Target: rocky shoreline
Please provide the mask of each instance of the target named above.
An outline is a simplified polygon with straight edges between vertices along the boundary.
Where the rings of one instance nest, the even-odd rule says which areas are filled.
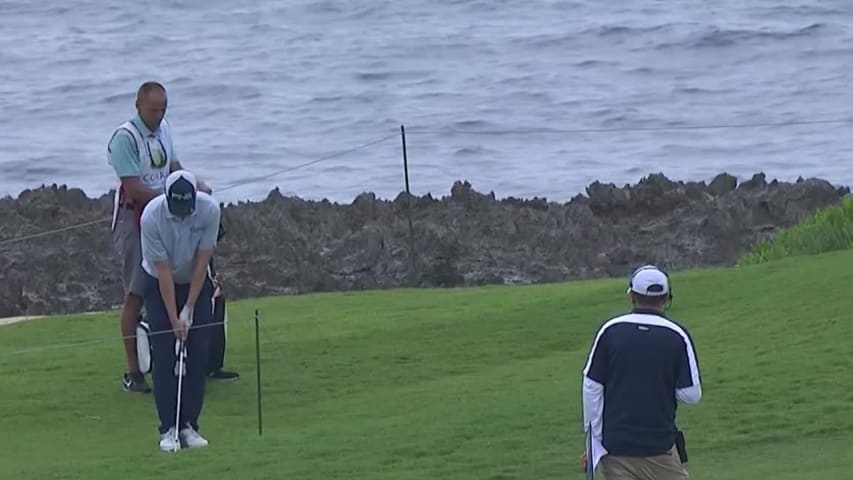
[[[668,269],[731,265],[757,241],[772,236],[777,229],[793,225],[816,210],[839,202],[850,190],[817,178],[793,182],[767,181],[762,173],[740,183],[732,176],[722,173],[709,182],[674,182],[657,173],[625,187],[595,182],[569,202],[557,203],[539,199],[496,199],[494,195],[479,193],[467,182],[455,182],[448,197],[398,195],[394,200],[377,200],[373,194],[361,194],[349,205],[284,197],[275,189],[263,201],[228,204],[223,211],[224,235],[216,259],[229,299],[268,295],[413,286],[419,287],[533,283],[625,275],[638,263],[655,262]],[[109,234],[112,191],[92,200],[78,189],[57,185],[24,191],[16,198],[0,198],[0,317],[82,312],[112,308],[121,303],[120,277]],[[93,225],[20,241],[19,237],[93,221]],[[411,237],[407,215],[411,201]]]

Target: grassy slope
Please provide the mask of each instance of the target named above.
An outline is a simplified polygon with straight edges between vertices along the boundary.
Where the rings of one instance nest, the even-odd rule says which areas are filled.
[[[741,260],[742,265],[763,263],[793,256],[811,255],[853,248],[853,196],[848,196],[840,204],[819,210],[800,223],[780,232],[771,240],[760,242],[753,247],[752,251]]]
[[[119,340],[67,348],[19,352],[33,346],[108,337],[118,333],[115,315],[46,319],[0,328],[0,478],[33,479],[64,478],[156,478],[439,479],[583,479],[575,464],[583,442],[580,431],[579,374],[593,333],[601,321],[625,308],[624,280],[527,287],[402,291],[307,296],[231,303],[228,365],[244,373],[239,383],[211,385],[201,425],[212,447],[173,455],[158,452],[152,397],[128,396],[118,388],[123,356]],[[706,386],[702,405],[680,409],[680,423],[687,433],[693,474],[700,479],[832,479],[853,477],[853,393],[848,345],[853,334],[853,297],[847,291],[853,283],[853,251],[731,269],[674,274],[675,301],[672,314],[692,329]],[[262,312],[262,364],[264,391],[264,437],[258,438],[255,413],[254,346],[251,308]]]

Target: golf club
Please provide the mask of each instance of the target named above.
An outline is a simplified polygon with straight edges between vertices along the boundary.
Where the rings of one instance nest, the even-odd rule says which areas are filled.
[[[180,426],[180,416],[182,392],[182,380],[185,373],[185,368],[184,361],[186,354],[186,349],[183,341],[177,340],[176,348],[178,360],[177,361],[175,373],[178,378],[176,422],[175,427],[175,451],[177,452],[180,447],[180,440],[179,436]]]

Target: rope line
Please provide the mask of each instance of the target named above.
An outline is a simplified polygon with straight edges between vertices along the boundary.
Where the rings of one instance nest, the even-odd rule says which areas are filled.
[[[687,130],[780,127],[803,125],[818,125],[847,124],[853,122],[853,117],[845,119],[804,120],[781,122],[691,125],[598,128],[526,130],[520,129],[494,130],[435,129],[426,127],[405,127],[408,132],[447,134],[479,134],[486,135],[509,134],[568,134],[643,131]],[[267,179],[349,154],[386,141],[399,135],[395,132],[372,141],[344,150],[320,157],[310,161],[259,176],[244,178],[217,190],[219,191],[229,190],[240,186]],[[38,346],[0,353],[0,358],[18,356],[27,354],[85,346],[115,341],[117,337],[100,337],[102,338]],[[0,240],[0,248],[13,244],[111,221],[111,216],[78,224],[57,228],[37,233]],[[191,326],[189,330],[225,325],[226,322],[213,322],[208,324]],[[174,334],[174,329],[149,332],[148,337],[165,334]],[[123,340],[134,339],[134,336],[119,336]]]
[[[747,128],[776,128],[792,126],[847,124],[853,122],[853,117],[845,119],[797,120],[781,122],[730,123],[695,125],[680,125],[637,127],[614,127],[566,129],[515,129],[493,130],[472,130],[448,128],[440,129],[414,126],[406,128],[408,132],[415,133],[438,134],[506,135],[511,134],[525,134],[529,135],[544,134],[574,134],[641,131],[678,131],[716,129]],[[363,144],[337,152],[291,167],[253,177],[248,177],[237,181],[216,190],[225,191],[244,185],[264,180],[339,157],[386,141],[399,135],[398,133],[393,133]],[[0,249],[5,246],[98,224],[104,222],[111,221],[111,217],[105,218],[31,234],[0,240]]]
[[[394,133],[360,145],[315,159],[304,163],[259,176],[246,178],[230,184],[216,190],[222,191],[259,181],[266,180],[284,173],[290,172],[352,153],[363,149],[386,141],[399,135],[399,133]],[[111,222],[113,217],[105,217],[103,218],[82,223],[31,234],[14,237],[0,241],[0,249],[6,246],[29,240],[78,229],[94,225],[105,222]]]
[[[228,190],[235,187],[255,182],[256,181],[269,179],[278,175],[309,166],[338,157],[361,150],[368,147],[384,142],[392,138],[398,137],[400,133],[394,133],[364,144],[345,150],[341,151],[301,164],[262,175],[263,176],[249,177],[238,181],[217,190],[220,191]]]
[[[51,235],[67,231],[78,229],[89,226],[110,221],[112,219],[108,217],[87,222],[36,233],[13,238],[0,241],[0,248],[6,245]]]
[[[78,347],[116,341],[118,339],[123,340],[132,340],[136,338],[136,334],[132,336],[105,337],[66,343],[60,343],[44,345],[21,349],[9,352],[4,352],[0,353],[0,358],[16,356],[33,353],[38,353],[47,351]],[[213,322],[200,325],[194,325],[190,327],[190,331],[222,325],[225,325],[225,321],[221,322]],[[148,332],[149,337],[166,334],[174,334],[174,329],[162,330]]]

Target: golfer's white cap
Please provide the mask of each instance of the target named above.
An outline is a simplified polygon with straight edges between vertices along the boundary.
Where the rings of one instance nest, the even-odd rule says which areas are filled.
[[[654,265],[645,265],[635,270],[632,275],[629,282],[628,292],[634,292],[642,295],[651,296],[661,296],[668,295],[670,291],[669,280],[667,274]]]

